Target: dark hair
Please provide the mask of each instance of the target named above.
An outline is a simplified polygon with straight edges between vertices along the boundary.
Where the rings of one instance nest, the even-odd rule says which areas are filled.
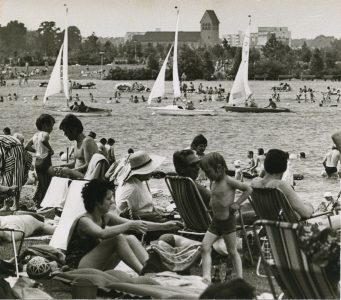
[[[190,155],[195,155],[194,151],[190,149],[183,149],[185,150],[176,151],[173,155],[173,163],[177,174],[181,176],[187,176],[186,173],[187,162],[186,158]]]
[[[92,131],[90,131],[88,135],[89,136],[93,138],[94,140],[96,137],[96,133]]]
[[[96,179],[90,181],[86,184],[85,185],[82,190],[82,195],[84,204],[86,211],[90,213],[93,212],[96,205],[96,203],[102,203],[106,194],[108,190],[114,190],[114,185],[110,182],[105,181]]]
[[[199,299],[255,299],[255,293],[256,289],[242,278],[237,278],[229,281],[220,283],[212,284],[206,288],[202,294],[200,295]]]
[[[191,144],[191,149],[192,149],[199,145],[206,145],[207,147],[207,140],[202,134],[198,134],[200,135],[195,136]]]
[[[131,148],[128,149],[128,154],[130,154],[134,153],[134,150]]]
[[[264,149],[262,148],[258,148],[258,155],[264,155]]]
[[[115,143],[115,140],[113,138],[109,138],[108,140],[108,144],[111,145]]]
[[[55,124],[55,120],[54,117],[48,114],[41,114],[36,120],[36,126],[38,130],[43,130],[43,126],[46,125],[51,125]]]
[[[249,154],[253,156],[254,154],[254,152],[252,151],[248,151],[248,155]]]
[[[83,132],[83,126],[81,122],[76,116],[72,114],[67,114],[61,122],[59,128],[61,130],[74,130],[79,134]]]
[[[3,130],[3,133],[9,135],[11,134],[11,131],[9,127],[5,127]]]
[[[277,149],[272,149],[267,152],[264,162],[264,168],[267,173],[272,174],[283,173],[286,171],[287,167],[287,163],[288,157],[287,152]]]
[[[101,138],[99,142],[104,145],[107,143],[107,139],[105,138]]]
[[[64,151],[60,151],[59,156],[60,156],[64,154]]]

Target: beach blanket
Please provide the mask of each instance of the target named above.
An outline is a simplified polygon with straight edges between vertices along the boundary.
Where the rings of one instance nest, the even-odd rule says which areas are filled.
[[[200,255],[201,245],[193,245],[177,247],[173,247],[166,242],[160,240],[155,243],[151,244],[151,249],[158,255],[160,259],[160,263],[167,268],[167,270],[176,272],[179,271],[183,271],[187,269],[196,262]]]
[[[87,181],[83,181],[73,180],[69,188],[66,199],[63,211],[57,227],[52,237],[49,245],[53,247],[61,249],[66,251],[67,244],[67,240],[70,229],[75,219],[82,214],[86,212],[81,194],[81,190],[82,190]]]
[[[101,154],[97,153],[92,156],[92,157],[90,161],[86,172],[84,176],[84,179],[88,180],[97,179],[105,179],[105,175],[109,167],[109,163],[106,158]]]
[[[54,176],[52,179],[48,189],[43,200],[41,204],[41,207],[63,207],[66,200],[67,195],[69,186],[71,180],[67,178],[63,178]]]
[[[41,256],[45,258],[49,261],[55,261],[61,266],[65,265],[65,254],[63,253],[59,250],[55,248],[48,245],[42,244],[38,244],[40,245],[33,245],[25,249],[21,255],[20,254],[19,261],[22,263],[27,263],[32,257],[37,256]]]
[[[89,280],[99,288],[107,290],[114,290],[134,295],[149,297],[160,299],[170,298],[175,299],[197,299],[201,291],[196,289],[179,286],[167,286],[161,285],[155,280],[143,276],[137,277],[132,277],[120,271],[112,270],[105,272],[93,269],[77,269],[77,270],[61,273],[55,276],[54,278],[62,281],[71,283],[75,278],[84,278]]]

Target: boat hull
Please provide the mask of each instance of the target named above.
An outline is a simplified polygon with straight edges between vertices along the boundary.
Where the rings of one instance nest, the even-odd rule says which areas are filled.
[[[207,116],[214,116],[218,114],[216,110],[201,110],[197,109],[191,110],[186,109],[177,107],[178,106],[168,106],[164,107],[148,107],[148,109],[152,109],[153,110],[155,114],[164,115],[171,115],[190,116],[202,115]]]
[[[227,112],[231,112],[250,113],[278,113],[291,112],[291,110],[287,108],[275,108],[277,109],[269,108],[252,107],[248,107],[230,106],[224,106],[224,108]]]
[[[78,117],[100,117],[111,116],[112,114],[112,110],[106,109],[92,108],[92,110],[88,112],[81,112],[73,111],[69,109],[47,108],[45,108],[45,111],[49,112],[50,114],[64,116],[68,114],[72,114]]]

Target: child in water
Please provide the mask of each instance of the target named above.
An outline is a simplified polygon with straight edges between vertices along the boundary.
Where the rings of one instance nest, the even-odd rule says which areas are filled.
[[[225,242],[226,248],[232,259],[232,261],[237,277],[242,278],[242,264],[241,259],[237,250],[236,235],[236,221],[235,212],[239,210],[241,203],[245,201],[251,194],[252,188],[248,185],[228,176],[226,173],[228,169],[223,156],[218,153],[214,152],[204,156],[200,162],[200,166],[207,176],[211,181],[211,206],[213,214],[212,221],[206,233],[202,242],[202,251],[203,281],[207,283],[211,283],[211,249],[214,242],[222,235]],[[236,190],[240,190],[243,192],[235,202],[235,198]]]

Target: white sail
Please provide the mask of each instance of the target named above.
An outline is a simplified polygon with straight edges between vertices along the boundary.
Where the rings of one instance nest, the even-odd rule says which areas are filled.
[[[242,104],[252,93],[249,87],[248,82],[248,74],[249,54],[250,32],[251,19],[246,30],[242,49],[242,59],[236,76],[231,90],[230,95],[229,101],[231,105],[236,105],[238,106]]]
[[[61,60],[63,49],[63,44],[62,44],[56,61],[48,84],[45,93],[43,101],[43,103],[45,103],[48,97],[55,94],[63,92],[62,91],[62,85],[60,71],[61,73]]]
[[[173,62],[173,82],[174,98],[178,98],[181,96],[180,85],[178,70],[177,56],[178,42],[178,35],[179,15],[179,10],[177,10],[177,19],[175,35],[174,47]]]
[[[64,94],[67,100],[69,100],[69,88],[68,65],[68,31],[67,16],[68,10],[66,7],[66,17],[65,24],[64,39],[63,46],[64,44],[63,51],[63,84]]]
[[[151,104],[151,100],[155,98],[164,96],[165,92],[165,75],[167,64],[173,45],[172,45],[164,61],[157,78],[154,84],[148,99],[148,104]]]

